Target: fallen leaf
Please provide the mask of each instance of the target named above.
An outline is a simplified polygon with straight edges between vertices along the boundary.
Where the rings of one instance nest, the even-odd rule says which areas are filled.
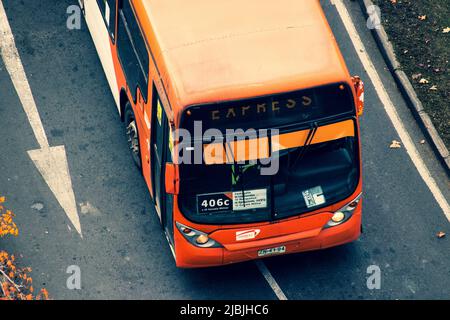
[[[436,85],[434,85],[430,87],[429,90],[433,91],[437,91],[438,89]]]
[[[439,238],[442,238],[446,236],[446,233],[441,231],[439,232],[438,232],[436,236]]]
[[[427,16],[425,15],[420,15],[419,14],[418,19],[422,21],[426,20]]]
[[[443,33],[449,33],[450,31],[450,27],[447,27],[443,29],[442,32]]]
[[[418,74],[414,74],[412,75],[412,79],[415,80],[419,79],[422,75],[421,73],[416,73]]]
[[[390,143],[390,148],[393,149],[401,148],[401,142],[396,140],[393,140],[391,144]]]
[[[427,79],[423,78],[419,80],[419,83],[422,84],[428,84],[429,82]]]

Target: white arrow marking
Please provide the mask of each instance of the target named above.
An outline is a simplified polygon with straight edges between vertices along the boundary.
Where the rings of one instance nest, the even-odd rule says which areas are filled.
[[[1,0],[0,1],[0,54],[13,83],[27,117],[40,148],[40,149],[28,151],[29,156],[34,163],[66,214],[78,233],[82,236],[81,227],[74,194],[65,150],[64,146],[50,147],[42,123],[26,74],[23,67],[5,11]]]
[[[30,157],[43,177],[51,190],[66,213],[69,219],[79,234],[82,236],[81,227],[77,210],[75,198],[72,186],[66,154],[64,146],[56,146],[27,151]]]

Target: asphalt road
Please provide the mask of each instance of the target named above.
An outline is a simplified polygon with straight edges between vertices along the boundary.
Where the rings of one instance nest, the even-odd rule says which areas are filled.
[[[32,266],[35,288],[46,287],[54,299],[275,299],[275,294],[253,262],[217,268],[190,270],[177,269],[149,198],[149,193],[142,178],[131,162],[123,127],[89,33],[83,21],[82,30],[67,30],[66,25],[66,8],[76,1],[60,0],[3,0],[4,5],[41,118],[51,146],[65,145],[73,186],[83,231],[82,239],[74,229],[26,152],[39,147],[3,62],[0,60],[0,194],[7,197],[7,207],[14,211],[21,233],[18,238],[0,241],[0,247],[21,256],[21,264]],[[449,223],[404,149],[389,149],[392,139],[399,139],[360,62],[334,6],[327,0],[322,3],[352,74],[359,74],[366,82],[366,109],[362,122],[364,197],[363,207],[364,233],[359,240],[349,245],[321,251],[269,258],[264,261],[288,299],[450,299],[450,238],[436,239],[437,231],[450,232]],[[402,120],[447,200],[450,196],[448,179],[427,143],[419,144],[423,137],[384,64],[363,18],[358,4],[351,2],[347,6],[364,43]],[[79,265],[82,277],[82,290],[70,290],[66,288],[67,268],[71,265]],[[369,290],[366,285],[367,269],[372,264],[381,268],[381,289]]]

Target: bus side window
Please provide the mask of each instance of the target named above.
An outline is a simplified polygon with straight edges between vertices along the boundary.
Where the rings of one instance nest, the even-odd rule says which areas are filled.
[[[144,38],[141,31],[137,20],[129,0],[121,0],[119,8],[118,30],[117,41],[117,48],[120,61],[125,74],[126,80],[131,92],[134,102],[136,102],[137,89],[139,86],[140,91],[145,102],[147,102],[148,90],[149,66],[149,55]]]
[[[115,40],[115,36],[116,14],[116,0],[97,0],[99,7],[106,25],[109,31],[110,36],[114,44]]]

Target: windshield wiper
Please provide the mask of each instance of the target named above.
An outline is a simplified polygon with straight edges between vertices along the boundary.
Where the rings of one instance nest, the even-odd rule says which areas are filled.
[[[307,149],[310,145],[311,144],[318,129],[318,125],[317,122],[313,122],[308,133],[306,140],[303,146],[301,147],[300,151],[292,165],[288,165],[288,170],[290,173],[292,169],[296,166],[297,162],[301,161],[304,156],[306,153]]]
[[[244,173],[238,165],[234,156],[231,145],[229,141],[224,141],[224,146],[227,159],[227,162],[230,162],[229,157],[228,151],[226,146],[228,146],[230,151],[233,163],[232,172],[232,185],[237,184],[238,181],[241,181],[241,189],[243,201],[243,205],[245,208],[245,194],[243,178],[243,173]],[[236,177],[236,175],[237,167],[239,171]]]

